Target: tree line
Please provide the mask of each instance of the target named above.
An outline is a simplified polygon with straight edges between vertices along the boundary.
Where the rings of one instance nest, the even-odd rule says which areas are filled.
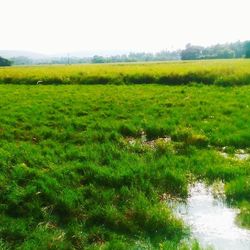
[[[110,56],[107,57],[96,55],[92,57],[78,58],[80,57],[62,57],[37,59],[33,59],[26,57],[14,57],[9,60],[4,58],[0,57],[0,66],[10,66],[11,64],[18,65],[46,64],[72,64],[95,63],[108,63],[131,62],[138,62],[161,61],[184,60],[220,59],[241,58],[250,58],[250,41],[245,41],[243,42],[239,41],[233,43],[219,44],[211,46],[206,47],[189,44],[186,45],[185,49],[181,50],[169,51],[167,50],[155,53],[131,53],[122,55]]]
[[[250,41],[241,42],[239,41],[234,43],[219,44],[207,47],[197,46],[189,44],[187,44],[185,49],[181,51],[181,59],[184,60],[188,60],[215,59],[220,59],[241,58],[250,58]]]

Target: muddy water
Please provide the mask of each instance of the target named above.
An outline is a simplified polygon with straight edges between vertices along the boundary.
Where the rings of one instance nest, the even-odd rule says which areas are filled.
[[[203,183],[196,183],[195,185],[190,187],[190,193],[189,197],[185,203],[181,202],[173,202],[170,204],[173,208],[176,214],[182,218],[186,224],[190,226],[192,232],[192,236],[200,242],[201,246],[206,247],[210,246],[214,249],[223,250],[250,250],[250,231],[239,227],[235,223],[235,219],[239,211],[235,209],[228,207],[222,198],[214,198],[211,188],[206,187]]]

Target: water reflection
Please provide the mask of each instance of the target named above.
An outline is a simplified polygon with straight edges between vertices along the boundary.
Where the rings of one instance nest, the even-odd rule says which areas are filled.
[[[239,211],[235,209],[228,207],[222,198],[214,198],[211,187],[207,187],[202,183],[196,183],[195,185],[190,187],[190,194],[186,203],[180,202],[173,202],[170,204],[174,209],[175,213],[183,219],[191,228],[193,236],[200,242],[203,247],[211,246],[215,249],[224,250],[250,250],[250,231],[239,227],[235,223],[235,219]]]

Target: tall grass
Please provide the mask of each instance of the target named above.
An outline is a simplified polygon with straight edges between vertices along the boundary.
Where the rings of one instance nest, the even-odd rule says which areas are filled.
[[[35,84],[39,81],[42,81],[42,84],[115,84],[119,85],[126,84],[140,84],[155,83],[167,85],[179,85],[188,84],[193,82],[207,84],[212,84],[224,86],[246,85],[250,83],[250,60],[244,60],[219,60],[180,62],[157,63],[123,64],[79,65],[65,66],[43,66],[21,67],[0,68],[0,83],[19,84]]]

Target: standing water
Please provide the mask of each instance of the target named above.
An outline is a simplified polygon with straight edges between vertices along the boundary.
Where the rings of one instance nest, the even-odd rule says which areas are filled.
[[[213,249],[224,250],[250,250],[250,231],[239,227],[234,223],[239,210],[228,207],[223,199],[214,198],[211,188],[207,187],[202,183],[196,183],[195,185],[190,187],[189,197],[185,203],[182,202],[169,204],[173,206],[175,214],[183,219],[186,224],[190,226],[193,237],[197,239],[203,247],[213,247]]]

